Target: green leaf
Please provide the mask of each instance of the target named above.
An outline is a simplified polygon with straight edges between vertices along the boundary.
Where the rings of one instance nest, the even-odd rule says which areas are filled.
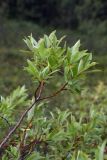
[[[29,67],[25,67],[25,70],[30,74],[35,77],[33,78],[35,79],[36,78],[40,81],[41,80],[40,73],[42,72],[39,72],[35,64],[33,64],[35,63],[29,60],[27,60],[28,66]]]
[[[54,47],[58,46],[57,45],[58,40],[57,39],[56,34],[55,36],[56,31],[53,31],[49,36],[49,38],[53,46]]]
[[[66,36],[63,36],[63,38],[62,36],[58,42],[57,46],[59,46],[59,45],[63,40]]]
[[[35,106],[31,108],[28,113],[27,121],[30,122],[34,115],[35,107]]]
[[[84,66],[83,59],[81,59],[78,66],[78,73],[79,73],[83,70]]]
[[[47,48],[51,47],[51,42],[48,36],[46,35],[44,35],[45,44]]]
[[[29,60],[27,60],[28,65],[28,69],[26,66],[26,70],[28,71],[33,75],[34,75],[36,71],[38,74],[38,72],[34,64],[34,63]]]
[[[74,46],[73,46],[71,50],[72,50],[72,55],[74,55],[78,53],[80,45],[80,40],[78,40]]]
[[[101,148],[100,146],[97,153],[96,151],[97,154],[96,155],[96,160],[104,160],[104,152],[106,144],[106,141],[104,141],[102,145],[101,144]]]
[[[25,159],[28,160],[40,160],[44,159],[40,154],[39,152],[34,152],[27,158]]]
[[[48,66],[47,66],[42,70],[41,75],[44,80],[47,79],[47,78],[49,74],[50,68],[49,63]]]

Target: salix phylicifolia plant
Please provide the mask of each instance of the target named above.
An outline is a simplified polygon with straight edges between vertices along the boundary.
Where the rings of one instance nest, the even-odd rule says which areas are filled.
[[[65,82],[64,87],[70,87],[71,90],[77,91],[78,89],[78,83],[81,78],[88,69],[96,64],[96,62],[92,62],[92,53],[88,53],[87,50],[80,50],[80,40],[72,47],[67,47],[66,42],[62,47],[61,43],[65,37],[65,36],[58,40],[55,34],[55,31],[48,36],[46,35],[37,42],[32,36],[32,35],[25,39],[24,40],[28,47],[32,56],[32,60],[27,60],[28,66],[26,67],[25,68],[30,75],[32,76],[33,80],[37,83],[43,84],[47,83],[50,79],[54,79],[54,75],[55,77],[57,73],[63,72],[63,78]]]
[[[28,114],[28,119],[29,123],[31,122],[33,117],[33,113],[32,108],[34,108],[36,103],[45,100],[50,99],[56,96],[61,92],[65,90],[69,90],[73,92],[78,92],[81,90],[79,86],[79,82],[81,81],[81,77],[87,72],[87,70],[96,65],[96,62],[92,62],[92,54],[88,52],[86,51],[88,50],[80,50],[80,41],[76,41],[78,42],[74,45],[75,46],[69,47],[65,44],[67,43],[61,44],[63,40],[65,37],[60,38],[59,40],[56,36],[55,31],[48,36],[46,35],[37,42],[32,36],[32,35],[24,39],[24,41],[28,47],[29,51],[30,52],[26,51],[32,55],[32,59],[31,60],[27,60],[27,64],[28,64],[25,68],[25,69],[31,76],[34,82],[36,83],[37,87],[35,90],[34,98],[35,97],[34,101],[25,111],[22,115],[19,120],[2,141],[0,145],[0,149],[2,149],[8,141],[10,138],[20,126],[25,116]],[[46,91],[45,90],[45,85],[51,80],[49,79],[54,79],[54,78],[57,74],[62,73],[63,82],[64,82],[58,89],[50,95],[44,96],[41,94]],[[23,143],[22,141],[21,144]]]

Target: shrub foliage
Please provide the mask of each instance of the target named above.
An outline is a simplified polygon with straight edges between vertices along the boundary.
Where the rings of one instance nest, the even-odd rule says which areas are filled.
[[[1,140],[0,147],[0,153],[3,160],[13,159],[16,160],[24,160],[22,159],[31,160],[37,160],[41,159],[48,160],[50,159],[55,160],[92,160],[90,159],[99,160],[104,160],[104,151],[106,154],[106,145],[105,136],[107,132],[106,129],[106,108],[105,106],[106,100],[103,94],[103,107],[99,96],[101,91],[104,86],[101,82],[94,95],[94,97],[92,93],[86,96],[87,90],[82,91],[80,83],[86,73],[89,72],[91,67],[95,66],[96,62],[92,62],[92,54],[85,50],[80,50],[80,40],[72,47],[68,47],[67,44],[62,42],[65,37],[58,39],[54,31],[48,36],[46,35],[37,42],[32,36],[32,35],[24,39],[24,43],[25,42],[29,50],[25,51],[32,58],[27,60],[27,66],[23,69],[28,72],[36,86],[35,92],[31,100],[30,100],[28,92],[25,88],[25,86],[19,87],[7,98],[1,97],[0,106],[0,130],[3,129],[3,134],[0,135]],[[72,107],[61,110],[60,108],[55,108],[51,110],[48,107],[49,100],[59,95],[62,91],[64,92],[68,91],[72,96],[71,101]],[[51,91],[50,95],[47,95],[46,89],[48,84],[53,80],[60,75],[61,77],[61,82],[56,91]],[[81,93],[80,95],[76,95],[73,99],[73,95],[77,93]]]

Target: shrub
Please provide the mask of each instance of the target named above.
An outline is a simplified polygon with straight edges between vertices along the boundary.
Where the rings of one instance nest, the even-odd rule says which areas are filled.
[[[28,72],[32,79],[36,87],[35,92],[33,97],[30,101],[28,97],[27,91],[24,86],[17,88],[8,98],[1,97],[0,106],[1,116],[0,122],[3,129],[3,134],[10,128],[8,132],[3,139],[1,134],[0,153],[3,160],[13,159],[19,160],[17,159],[23,160],[24,159],[29,160],[50,159],[61,160],[65,159],[70,160],[81,160],[79,159],[88,160],[92,159],[99,160],[103,160],[106,142],[104,136],[106,131],[104,125],[106,121],[106,116],[102,108],[101,113],[94,109],[93,105],[88,107],[84,110],[84,105],[73,112],[73,108],[69,109],[62,110],[58,108],[50,111],[48,107],[48,101],[57,96],[63,91],[68,91],[72,94],[79,93],[81,92],[81,81],[90,68],[94,66],[97,62],[92,62],[92,54],[84,50],[80,50],[80,40],[72,47],[68,47],[66,43],[62,43],[64,37],[58,40],[54,31],[48,36],[46,35],[37,42],[32,36],[32,35],[24,39],[24,41],[27,45],[29,49],[26,53],[30,54],[32,58],[27,60],[27,65],[24,69]],[[55,91],[51,91],[51,95],[46,95],[46,90],[47,86],[55,77],[61,75],[60,87]],[[19,114],[23,113],[19,119]]]

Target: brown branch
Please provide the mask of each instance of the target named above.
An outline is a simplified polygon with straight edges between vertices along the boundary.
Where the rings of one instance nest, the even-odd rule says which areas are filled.
[[[12,135],[17,129],[20,125],[24,118],[26,116],[30,109],[32,109],[35,104],[39,101],[43,87],[43,83],[44,84],[42,81],[40,85],[39,83],[39,88],[37,88],[38,95],[32,105],[26,110],[25,111],[22,115],[19,120],[14,127],[7,135],[0,144],[0,148],[1,150],[4,145],[5,145]]]
[[[8,125],[10,128],[11,126],[8,120],[4,117],[0,115],[0,118],[4,120]]]
[[[12,130],[11,130],[1,143],[0,145],[0,149],[2,149],[3,145],[8,141],[11,136],[16,130],[20,125],[24,118],[27,114],[30,109],[35,105],[35,100],[34,103],[24,112],[19,120]]]
[[[30,155],[34,150],[36,147],[36,145],[40,144],[39,145],[43,143],[45,146],[43,147],[44,149],[44,153],[47,152],[47,145],[48,145],[47,141],[44,141],[43,138],[42,140],[40,136],[37,140],[36,136],[33,141],[32,141],[28,144],[25,145],[22,151],[22,155],[20,156],[18,160],[22,160],[26,159],[26,157]]]
[[[43,88],[44,84],[44,81],[43,81],[41,82],[40,82],[39,86],[36,91],[35,94],[35,101],[39,100],[40,99]]]
[[[35,92],[35,101],[39,100],[39,99],[41,95],[42,89],[43,91],[44,81],[43,81],[41,82],[40,82]],[[20,144],[20,149],[23,147],[26,134],[26,132],[29,127],[29,126],[31,123],[33,119],[33,116],[32,118],[26,127],[24,131],[22,140]]]
[[[39,93],[36,93],[35,100],[31,106],[26,110],[25,111],[22,115],[21,117],[14,127],[3,140],[0,144],[0,148],[1,150],[4,145],[5,145],[12,135],[17,129],[20,125],[23,120],[29,111],[31,109],[32,109],[33,106],[38,102],[43,100],[52,98],[56,96],[62,91],[64,90],[68,83],[66,83],[57,91],[51,95],[46,97],[41,98],[41,95],[44,84],[43,80],[39,85],[39,86],[36,91],[37,92]]]
[[[20,143],[20,150],[23,148],[26,135],[27,129],[31,128],[30,127],[30,125],[33,119],[33,116],[32,118],[28,124],[27,125],[25,129],[24,130],[21,142]]]
[[[42,101],[43,100],[52,98],[56,96],[61,92],[65,90],[65,86],[66,87],[68,83],[66,83],[62,86],[61,87],[61,88],[57,91],[52,94],[52,95],[45,97],[39,99],[39,101]],[[66,90],[67,90],[67,89],[66,88]]]

